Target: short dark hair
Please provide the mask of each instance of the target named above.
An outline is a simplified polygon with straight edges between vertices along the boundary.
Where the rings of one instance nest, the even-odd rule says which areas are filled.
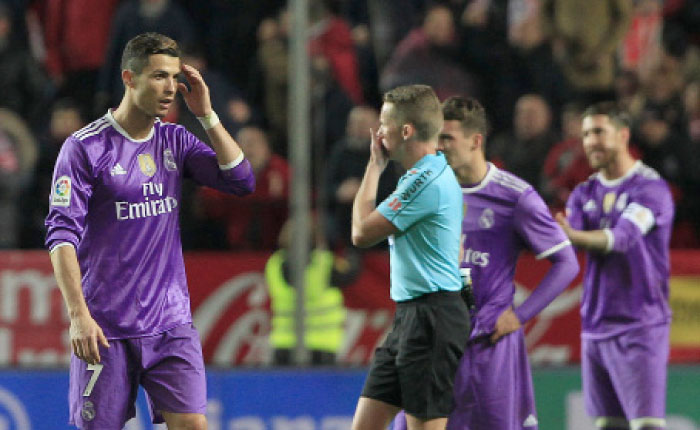
[[[442,128],[443,120],[439,99],[432,88],[426,85],[408,85],[395,88],[385,93],[383,97],[383,101],[394,105],[396,113],[396,119],[401,125],[409,123],[415,127],[417,140],[424,141],[428,141],[434,139]]]
[[[625,128],[629,128],[631,124],[631,120],[630,116],[620,105],[615,102],[609,101],[602,102],[596,103],[587,108],[583,113],[582,118],[598,115],[603,115],[608,116],[610,120],[618,129]]]
[[[178,58],[181,56],[180,50],[177,44],[173,39],[161,34],[152,32],[148,32],[139,35],[131,39],[127,44],[122,55],[121,66],[121,70],[130,70],[137,74],[141,73],[147,64],[150,56],[157,54],[163,54]]]
[[[477,99],[471,97],[453,96],[444,101],[442,108],[443,114],[446,121],[454,120],[459,121],[464,132],[475,132],[486,136],[489,130],[489,126],[484,107],[481,104]]]

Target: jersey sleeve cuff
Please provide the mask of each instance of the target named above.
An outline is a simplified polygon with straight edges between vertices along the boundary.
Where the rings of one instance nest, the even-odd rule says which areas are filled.
[[[234,160],[231,162],[224,165],[219,164],[219,168],[222,170],[229,170],[234,168],[240,164],[244,159],[244,155],[242,151],[241,151],[240,155]]]
[[[565,247],[571,245],[570,239],[569,241],[568,239],[544,251],[537,255],[536,254],[536,259],[538,260],[549,257]]]
[[[608,228],[604,228],[603,231],[607,238],[607,243],[605,248],[605,252],[608,253],[612,251],[614,247],[615,239],[613,232]]]
[[[72,243],[68,242],[56,242],[58,243],[52,245],[49,250],[50,255],[51,254],[59,248],[66,246],[69,246],[75,248],[75,247]]]

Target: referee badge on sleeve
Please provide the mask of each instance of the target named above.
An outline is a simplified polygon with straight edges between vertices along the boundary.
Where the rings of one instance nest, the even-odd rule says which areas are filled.
[[[70,177],[66,176],[60,176],[56,181],[53,188],[52,193],[51,206],[57,206],[68,207],[70,204],[72,186]]]

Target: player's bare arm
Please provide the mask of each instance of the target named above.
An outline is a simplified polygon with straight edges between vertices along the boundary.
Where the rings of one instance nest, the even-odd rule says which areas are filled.
[[[198,70],[191,66],[182,63],[181,70],[183,75],[189,85],[189,90],[184,83],[178,83],[178,90],[182,95],[190,111],[201,121],[207,133],[220,165],[226,165],[236,160],[241,155],[241,149],[221,123],[212,108],[209,89]]]
[[[562,228],[574,246],[590,251],[599,252],[607,252],[609,245],[609,239],[604,230],[594,230],[586,231],[574,229],[569,223],[564,213],[558,213],[555,217],[556,221]]]
[[[75,249],[71,246],[62,246],[53,250],[50,255],[57,283],[64,299],[70,319],[70,337],[73,353],[80,359],[90,364],[100,363],[99,344],[109,348],[107,340],[98,324],[93,319],[87,307],[82,291],[80,270]]]
[[[354,200],[352,216],[352,240],[354,245],[360,247],[369,247],[379,242],[398,230],[394,225],[375,209],[376,196],[380,176],[388,164],[388,155],[382,144],[382,136],[377,132],[371,129],[371,155],[363,178]]]

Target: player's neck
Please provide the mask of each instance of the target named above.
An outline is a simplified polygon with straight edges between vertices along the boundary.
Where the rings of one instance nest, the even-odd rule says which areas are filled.
[[[129,103],[125,97],[122,101],[117,109],[112,112],[115,121],[124,129],[132,139],[137,140],[146,138],[150,133],[154,123],[154,118],[145,114],[133,104]]]
[[[426,155],[436,154],[436,144],[432,142],[413,141],[413,142],[405,142],[401,159],[397,160],[401,164],[403,168],[407,170],[413,166]]]
[[[465,185],[474,185],[480,183],[486,176],[488,172],[488,164],[484,159],[480,159],[471,164],[465,164],[455,169],[455,173],[460,184]]]
[[[611,163],[600,171],[603,176],[606,180],[613,180],[618,179],[624,176],[635,166],[636,160],[627,152],[621,154],[615,162]]]

